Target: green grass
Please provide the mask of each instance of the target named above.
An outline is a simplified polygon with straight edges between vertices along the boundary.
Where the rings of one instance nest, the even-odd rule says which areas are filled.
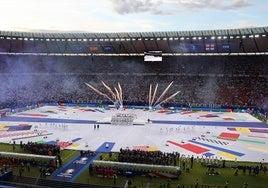
[[[214,169],[221,174],[219,175],[210,175],[206,174],[207,168],[203,166],[199,163],[195,162],[192,170],[188,173],[183,170],[179,180],[170,180],[158,178],[152,178],[136,176],[134,177],[128,178],[124,176],[118,176],[116,185],[122,187],[127,180],[131,179],[132,183],[138,187],[146,187],[146,184],[149,182],[151,187],[158,187],[162,184],[167,184],[168,182],[171,184],[171,188],[175,188],[178,184],[185,185],[194,185],[198,178],[199,185],[214,186],[220,186],[224,186],[226,181],[230,182],[228,188],[236,188],[243,187],[244,182],[248,183],[248,188],[267,188],[268,178],[268,172],[265,174],[261,171],[259,175],[256,176],[252,175],[248,175],[248,171],[246,171],[246,174],[242,174],[242,170],[239,170],[238,176],[234,176],[235,169],[231,168],[218,168]],[[102,185],[112,185],[114,180],[107,178],[97,177],[96,175],[90,176],[87,168],[74,182],[80,183]],[[61,150],[61,156],[63,160],[63,165],[69,161],[79,153],[79,151],[73,150]],[[31,167],[30,172],[25,171],[23,176],[39,177],[39,167]],[[226,166],[233,165],[250,165],[252,166],[259,165],[259,163],[226,161]],[[0,144],[0,150],[5,151],[12,152],[12,145],[6,144]],[[102,154],[103,160],[115,160],[118,154],[114,152],[111,159],[108,154]],[[24,152],[18,145],[14,152]],[[14,168],[13,173],[18,176],[18,168]],[[267,162],[265,165],[268,166]]]

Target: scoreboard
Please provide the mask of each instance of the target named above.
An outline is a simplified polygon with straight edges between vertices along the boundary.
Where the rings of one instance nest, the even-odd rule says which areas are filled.
[[[153,61],[161,62],[162,60],[162,51],[146,51],[148,52],[144,52],[144,61],[147,62],[155,62]]]

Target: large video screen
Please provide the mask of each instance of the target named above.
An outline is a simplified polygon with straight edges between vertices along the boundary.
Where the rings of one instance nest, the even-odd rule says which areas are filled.
[[[144,61],[147,62],[162,61],[162,51],[147,51],[149,52],[144,52]]]

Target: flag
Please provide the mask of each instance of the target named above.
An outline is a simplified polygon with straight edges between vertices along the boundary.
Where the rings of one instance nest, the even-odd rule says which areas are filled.
[[[84,51],[84,50],[83,46],[78,45],[74,45],[73,48],[74,52],[80,53]]]
[[[188,48],[190,52],[196,52],[197,50],[197,46],[194,44],[189,44]]]
[[[106,52],[111,52],[112,50],[112,46],[103,46],[103,50]]]
[[[99,46],[89,46],[89,50],[92,52],[97,52],[99,48],[97,47]]]
[[[227,51],[230,49],[230,44],[222,44],[222,50]]]
[[[181,42],[178,47],[179,51],[182,52],[186,53],[189,52],[196,52],[198,48],[197,49],[197,45],[190,43],[185,42]]]
[[[205,44],[205,50],[208,51],[214,51],[215,49],[215,44],[211,43],[209,44]]]

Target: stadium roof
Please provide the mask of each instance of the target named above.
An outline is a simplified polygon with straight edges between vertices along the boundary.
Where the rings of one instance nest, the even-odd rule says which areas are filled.
[[[141,55],[145,52],[152,51],[159,51],[163,52],[163,55],[197,55],[202,54],[206,55],[211,54],[221,54],[225,55],[236,54],[267,54],[268,50],[268,27],[255,27],[251,28],[212,30],[180,31],[152,32],[130,32],[108,33],[50,33],[28,32],[4,31],[0,31],[0,53],[18,53],[25,54],[34,53],[38,54],[77,55]]]
[[[264,34],[265,36],[268,32],[268,27],[255,27],[251,28],[233,29],[211,30],[207,30],[185,31],[177,31],[155,32],[125,32],[119,33],[121,32],[115,33],[49,33],[29,32],[7,31],[0,31],[0,37],[21,38],[34,38],[67,39],[81,39],[85,38],[100,39],[127,38],[155,38],[160,37],[158,38],[171,37],[198,37],[221,36],[238,36],[243,35],[247,36]]]

